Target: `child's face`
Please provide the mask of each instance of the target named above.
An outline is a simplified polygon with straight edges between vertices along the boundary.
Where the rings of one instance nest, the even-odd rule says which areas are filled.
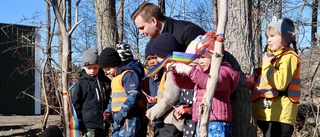
[[[211,63],[211,59],[210,59],[206,57],[201,57],[203,56],[199,57],[199,61],[198,59],[199,63],[199,64],[204,71],[205,71],[209,68]]]
[[[158,62],[162,62],[160,61],[165,60],[163,58],[159,57],[157,57]]]
[[[97,64],[91,64],[93,65],[88,65],[83,67],[87,74],[92,77],[97,75],[99,69],[99,65]]]
[[[107,67],[102,69],[106,72],[104,73],[106,73],[114,77],[115,77],[116,73],[116,68],[114,67]]]
[[[155,55],[148,55],[146,59],[147,61],[147,65],[151,68],[155,66],[159,63],[157,59],[157,56]]]
[[[271,51],[277,51],[279,49],[283,48],[287,46],[289,46],[289,45],[285,40],[275,29],[271,28],[267,30],[268,45]]]

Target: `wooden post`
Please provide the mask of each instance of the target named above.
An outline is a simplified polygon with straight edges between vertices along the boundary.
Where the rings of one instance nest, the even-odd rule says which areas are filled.
[[[199,127],[198,132],[199,130],[199,137],[207,137],[208,135],[208,127],[209,119],[212,103],[212,101],[216,87],[218,78],[223,55],[223,42],[220,42],[216,40],[215,43],[214,47],[214,51],[210,51],[212,52],[211,66],[220,66],[218,67],[210,67],[210,71],[208,80],[207,82],[206,91],[204,95],[203,99],[200,105],[200,117],[198,123]],[[222,34],[223,36],[225,32],[225,28],[227,20],[227,5],[228,1],[226,0],[220,0],[219,3],[218,7],[219,9],[218,18],[217,35]]]

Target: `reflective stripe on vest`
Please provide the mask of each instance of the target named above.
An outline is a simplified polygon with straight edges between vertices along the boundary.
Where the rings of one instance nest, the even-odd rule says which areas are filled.
[[[293,102],[298,103],[300,100],[300,93],[301,95],[300,88],[300,59],[298,55],[293,51],[288,51],[283,53],[277,58],[277,59],[273,65],[275,66],[276,63],[280,57],[286,54],[291,54],[295,55],[298,59],[298,64],[296,72],[293,77],[293,78],[289,84],[288,87],[287,91],[287,95],[291,102]],[[255,88],[252,94],[252,101],[254,101],[259,98],[261,97],[268,98],[273,98],[278,96],[279,94],[279,91],[278,91],[274,88],[271,87],[264,78],[261,78],[261,74],[256,82]],[[267,77],[270,76],[272,71],[271,70],[267,72]],[[280,92],[284,92],[285,91],[280,91]]]
[[[164,72],[160,81],[157,93],[157,102],[159,102],[163,97],[163,93],[165,90],[164,84],[166,79],[166,76],[167,72]]]
[[[124,89],[122,82],[122,79],[125,74],[131,70],[126,70],[119,75],[113,78],[111,82],[111,90],[112,88],[111,96],[112,100],[111,107],[112,112],[116,112],[120,111],[121,108],[123,104],[126,100],[127,94],[125,91],[125,87]]]

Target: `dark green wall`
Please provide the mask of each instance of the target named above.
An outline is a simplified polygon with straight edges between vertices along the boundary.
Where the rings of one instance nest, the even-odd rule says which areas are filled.
[[[35,101],[31,98],[21,93],[23,91],[24,91],[34,96],[34,83],[35,79],[34,74],[34,62],[35,58],[34,49],[35,38],[35,27],[29,26],[16,25],[0,23],[0,74],[0,115],[13,115],[11,114],[25,115],[34,114],[34,108]]]

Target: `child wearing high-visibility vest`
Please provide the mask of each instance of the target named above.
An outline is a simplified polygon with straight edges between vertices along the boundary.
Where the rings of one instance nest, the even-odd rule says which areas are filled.
[[[252,102],[253,100],[252,109],[253,116],[257,121],[258,127],[262,130],[265,137],[273,137],[277,136],[286,137],[291,137],[294,130],[294,126],[296,121],[297,107],[300,97],[300,60],[297,54],[295,37],[294,32],[294,23],[288,18],[280,19],[273,18],[272,22],[268,25],[266,34],[268,38],[268,49],[263,58],[263,64],[261,68],[261,74],[255,79],[255,86],[252,93]],[[293,48],[289,47],[292,43]]]

